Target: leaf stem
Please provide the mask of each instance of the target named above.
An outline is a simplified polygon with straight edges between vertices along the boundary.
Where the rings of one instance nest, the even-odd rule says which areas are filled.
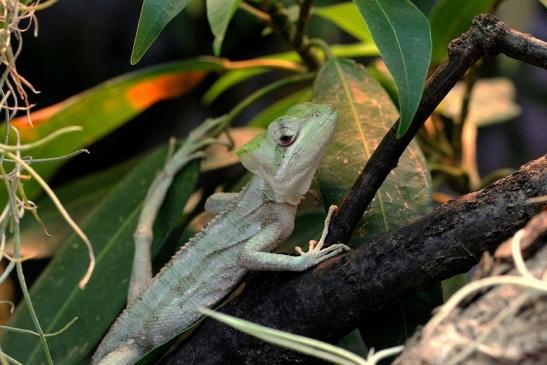
[[[308,43],[308,48],[315,47],[321,49],[321,50],[325,55],[327,59],[327,60],[334,59],[335,57],[329,45],[323,40],[319,38],[312,38]]]
[[[241,2],[239,5],[239,8],[244,11],[253,16],[260,21],[270,25],[271,22],[271,18],[269,14],[258,9],[245,2]]]
[[[260,67],[265,68],[276,69],[280,69],[298,72],[304,72],[305,68],[299,63],[287,60],[275,59],[256,58],[256,59],[243,60],[239,61],[233,61],[226,59],[220,59],[220,62],[223,68],[231,70],[238,69],[258,68]]]
[[[33,305],[28,289],[22,267],[22,263],[19,259],[21,238],[20,235],[19,218],[19,214],[13,188],[8,180],[4,178],[4,182],[6,186],[12,218],[14,220],[13,229],[14,260],[15,262],[16,273],[27,309],[30,315],[35,328],[39,336],[48,364],[53,365],[53,361],[49,349],[48,345]],[[2,164],[0,164],[0,173],[4,176],[6,176],[6,172]],[[12,184],[18,183],[16,179]]]

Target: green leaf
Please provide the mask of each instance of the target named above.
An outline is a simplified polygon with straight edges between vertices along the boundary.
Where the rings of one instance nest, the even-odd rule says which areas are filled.
[[[439,0],[433,8],[429,16],[431,26],[432,46],[432,63],[439,64],[447,55],[447,49],[449,42],[467,30],[471,24],[472,17],[490,9],[495,0]]]
[[[215,36],[213,44],[213,51],[216,56],[220,55],[223,40],[230,21],[238,8],[241,0],[206,0],[207,13],[207,17],[212,31]]]
[[[229,71],[222,75],[208,90],[203,97],[203,102],[208,105],[212,103],[220,95],[233,86],[250,78],[273,70],[262,68],[249,68]],[[377,56],[379,52],[375,44],[369,43],[356,43],[347,45],[335,45],[331,46],[331,50],[336,57],[360,57]],[[288,52],[286,53],[273,54],[263,57],[270,59],[281,59],[285,60],[298,61],[299,57],[295,52]]]
[[[335,24],[349,34],[365,43],[373,43],[372,37],[368,29],[365,24],[363,24],[362,18],[359,14],[358,9],[352,1],[323,7],[313,7],[313,13]]]
[[[265,128],[275,119],[281,116],[292,106],[305,101],[309,101],[311,98],[311,90],[308,88],[304,88],[277,101],[273,103],[261,112],[254,117],[247,125],[258,127]]]
[[[263,326],[244,320],[205,308],[201,308],[202,313],[243,332],[249,334],[267,342],[324,360],[338,364],[345,365],[366,365],[366,360],[348,351],[330,344],[310,338],[289,333]]]
[[[80,224],[84,224],[88,218],[93,215],[99,203],[130,170],[138,160],[134,159],[100,172],[70,182],[55,189],[56,194],[74,220]],[[60,247],[72,231],[49,197],[45,196],[37,202],[39,216],[42,224],[36,220],[32,214],[25,214],[21,222],[21,256],[36,259],[42,259],[52,256]],[[7,246],[11,253],[11,241]],[[44,227],[50,235],[48,236]]]
[[[78,282],[87,268],[87,253],[80,241],[72,235],[31,288],[31,296],[45,332],[52,332],[58,330],[74,317],[78,317],[77,322],[59,336],[47,338],[56,364],[81,364],[99,341],[124,306],[127,294],[128,280],[132,263],[133,241],[132,237],[144,198],[149,185],[165,162],[167,148],[151,154],[136,165],[102,201],[99,206],[82,228],[88,235],[95,249],[96,265],[92,278],[83,291],[78,288]],[[198,162],[185,167],[175,179],[154,226],[153,256],[157,253],[171,231],[193,189],[198,176]],[[43,352],[35,337],[12,333],[3,338],[2,349],[26,365],[44,363]],[[19,305],[10,325],[21,328],[33,328],[25,305]]]
[[[350,188],[374,150],[397,117],[397,111],[386,92],[366,71],[363,67],[350,60],[333,59],[325,64],[320,71],[313,87],[314,101],[333,105],[339,113],[336,132],[320,165],[318,177],[320,189],[326,206],[333,204],[339,204]],[[417,144],[412,143],[401,157],[397,168],[390,173],[365,214],[363,225],[356,230],[357,240],[363,243],[405,224],[429,212],[431,205],[431,182],[425,160]]]
[[[543,6],[547,8],[547,0],[539,0],[542,5],[543,3]]]
[[[132,65],[137,64],[152,44],[158,37],[167,24],[187,6],[190,0],[144,0],[142,6],[133,47],[130,61]]]
[[[399,96],[400,124],[397,133],[400,137],[405,133],[411,123],[420,101],[428,71],[431,53],[431,38],[428,20],[420,10],[409,0],[354,0],[367,24],[372,35],[389,70],[393,76],[398,88]]]
[[[194,87],[211,71],[221,69],[220,64],[209,60],[197,58],[190,60],[165,64],[144,69],[114,78],[56,104],[32,113],[33,127],[28,125],[26,117],[16,119],[11,123],[19,129],[22,144],[35,141],[63,127],[74,125],[82,126],[84,131],[63,135],[53,142],[30,150],[25,154],[38,158],[60,156],[68,154],[78,149],[88,146],[114,130],[157,102],[163,100],[180,96]],[[44,179],[49,180],[64,161],[52,161],[47,163],[34,164],[33,166]],[[24,184],[27,195],[32,199],[39,190],[38,186],[33,180]]]
[[[397,118],[397,111],[387,93],[373,77],[369,75],[363,67],[349,60],[334,59],[325,64],[318,75],[313,88],[314,101],[333,105],[339,114],[335,135],[319,168],[318,179],[321,192],[325,205],[338,204],[347,193],[368,159],[392,124]],[[390,173],[367,210],[361,223],[354,234],[352,245],[362,245],[396,228],[404,225],[428,213],[431,208],[431,180],[424,157],[416,143],[412,142],[400,158],[398,166]],[[430,313],[429,302],[439,303],[438,291],[421,293],[419,297],[411,297],[396,305],[387,317],[379,317],[382,323],[375,326],[365,326],[362,336],[368,346],[373,345],[377,348],[384,348],[385,343],[395,344],[400,338],[404,338],[411,327],[417,325],[411,317],[415,316],[421,320],[423,316]]]

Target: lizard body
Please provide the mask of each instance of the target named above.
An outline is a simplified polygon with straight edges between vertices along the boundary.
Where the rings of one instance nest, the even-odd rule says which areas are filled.
[[[149,350],[173,337],[200,319],[199,307],[213,307],[229,294],[249,270],[303,271],[347,249],[345,245],[334,245],[323,249],[319,247],[297,256],[270,253],[292,232],[297,204],[308,189],[321,157],[334,131],[336,115],[329,106],[307,103],[291,108],[286,115],[274,121],[263,135],[257,137],[238,152],[243,165],[255,175],[239,194],[223,193],[211,195],[206,204],[206,210],[218,214],[203,230],[188,241],[162,270],[152,280],[149,286],[116,320],[93,356],[93,364],[110,365],[132,364]]]

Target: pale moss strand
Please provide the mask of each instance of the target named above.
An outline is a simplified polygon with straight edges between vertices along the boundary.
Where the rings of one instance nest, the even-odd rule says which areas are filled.
[[[36,171],[21,158],[11,152],[3,151],[10,159],[12,159],[22,166],[38,183],[41,186],[57,208],[65,220],[78,236],[80,237],[87,247],[89,259],[89,264],[85,274],[79,283],[79,287],[83,289],[89,280],[93,272],[95,265],[95,258],[92,245],[86,234],[85,234],[75,222],[59,200],[57,196],[49,186]]]

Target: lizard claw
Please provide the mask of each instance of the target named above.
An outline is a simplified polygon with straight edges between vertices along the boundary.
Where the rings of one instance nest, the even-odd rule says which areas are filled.
[[[331,205],[328,212],[327,216],[325,220],[324,227],[321,237],[319,241],[313,240],[309,240],[309,247],[307,252],[303,251],[301,247],[297,246],[295,247],[295,251],[301,256],[309,257],[310,261],[310,265],[312,266],[324,261],[341,253],[345,251],[349,251],[351,248],[344,244],[336,244],[323,248],[324,242],[327,235],[331,217],[336,210],[338,206]]]

